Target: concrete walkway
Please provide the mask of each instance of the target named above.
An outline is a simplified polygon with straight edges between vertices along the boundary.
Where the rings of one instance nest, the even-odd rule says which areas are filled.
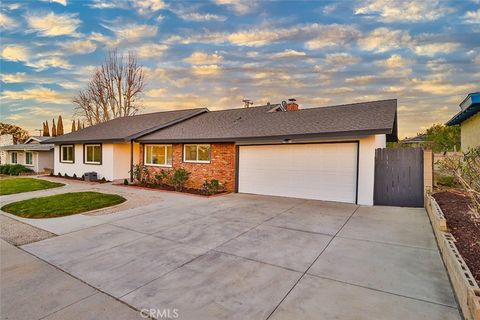
[[[102,223],[21,247],[27,251],[83,281],[139,310],[176,310],[181,319],[460,319],[456,304],[425,210],[393,207],[363,207],[350,204],[239,194],[233,194],[209,199],[160,192],[162,199],[159,203],[104,216]]]
[[[78,319],[93,320],[102,319],[121,320],[142,319],[139,313],[125,304],[103,293],[75,278],[0,239],[0,254],[1,258],[0,269],[1,280],[0,311],[0,318],[6,320],[43,319],[74,320]]]

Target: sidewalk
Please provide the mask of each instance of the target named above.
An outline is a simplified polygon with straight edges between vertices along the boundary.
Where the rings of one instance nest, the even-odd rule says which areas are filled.
[[[59,319],[66,320],[73,319],[88,319],[121,320],[142,319],[139,312],[101,292],[39,259],[11,245],[0,239],[1,262],[0,275],[1,286],[0,299],[0,318],[5,320],[24,319]]]

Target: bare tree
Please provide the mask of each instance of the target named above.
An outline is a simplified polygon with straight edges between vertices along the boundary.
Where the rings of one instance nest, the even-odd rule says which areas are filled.
[[[85,119],[88,125],[92,125],[107,121],[115,118],[134,115],[138,112],[141,107],[141,99],[145,85],[145,71],[143,67],[138,64],[136,56],[132,53],[128,53],[126,57],[118,54],[117,50],[113,50],[108,52],[102,65],[97,68],[93,76],[86,89],[80,91],[73,101],[76,104],[75,111],[77,115]]]

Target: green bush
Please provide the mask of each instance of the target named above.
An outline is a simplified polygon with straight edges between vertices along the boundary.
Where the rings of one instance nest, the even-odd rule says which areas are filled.
[[[456,186],[456,182],[454,177],[453,176],[449,176],[439,175],[441,176],[437,176],[436,179],[437,184],[447,187],[454,187]]]
[[[157,183],[160,184],[164,183],[169,176],[170,176],[172,172],[171,170],[167,170],[161,169],[159,173],[155,174],[155,176],[154,176]]]
[[[74,173],[72,177],[75,179],[78,179],[77,175]]]
[[[174,169],[173,173],[170,178],[170,182],[174,187],[176,191],[182,191],[186,183],[189,178],[190,174],[191,173],[182,168],[179,169]]]
[[[129,183],[127,179],[124,179],[123,184],[125,185],[129,185]]]
[[[18,164],[12,165],[8,164],[6,165],[1,165],[0,168],[0,172],[1,174],[18,176],[19,175],[23,173],[31,173],[34,171],[22,165]]]
[[[216,179],[208,180],[208,179],[204,181],[203,185],[203,189],[206,194],[209,195],[217,194],[219,190],[220,184],[218,180]]]
[[[65,178],[69,178],[69,176],[66,172],[64,175]]]
[[[62,175],[59,171],[57,175],[58,177],[62,177]]]

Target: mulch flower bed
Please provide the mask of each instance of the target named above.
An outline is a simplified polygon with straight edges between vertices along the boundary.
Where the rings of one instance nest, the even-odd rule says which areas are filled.
[[[228,192],[222,190],[221,192],[220,189],[217,193],[213,194],[207,194],[204,190],[184,187],[181,191],[176,191],[174,187],[170,185],[164,184],[133,184],[128,185],[130,186],[141,187],[143,188],[154,189],[170,191],[178,192],[187,193],[204,196],[213,196],[223,194]]]
[[[451,190],[433,194],[433,196],[441,208],[447,221],[447,225],[453,235],[457,241],[456,245],[459,251],[479,285],[480,285],[480,221],[475,222],[469,208],[469,200],[468,196],[456,190]]]

